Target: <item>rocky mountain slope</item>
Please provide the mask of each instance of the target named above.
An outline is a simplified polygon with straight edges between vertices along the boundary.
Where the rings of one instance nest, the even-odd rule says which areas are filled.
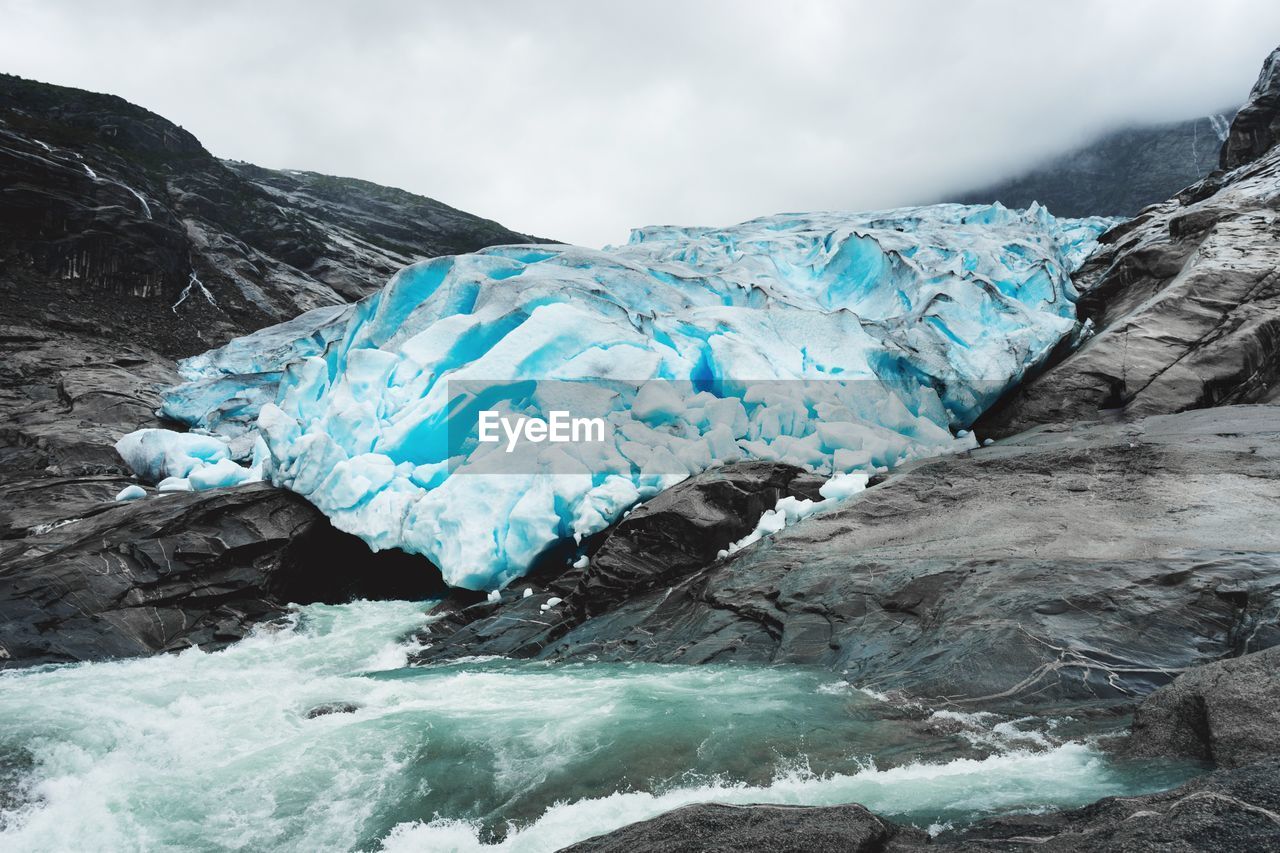
[[[1237,164],[1229,171],[1217,170],[1202,181],[1101,236],[1102,246],[1075,275],[1082,294],[1077,313],[1093,333],[1077,351],[1065,353],[1037,378],[1023,383],[1013,396],[984,415],[978,430],[1005,436],[1038,424],[1096,418],[1106,413],[1141,416],[1217,405],[1271,400],[1280,374],[1280,148],[1273,147],[1249,161],[1241,159],[1280,112],[1280,59],[1273,53],[1223,148],[1223,162]]]
[[[122,434],[154,421],[158,388],[178,382],[173,360],[319,306],[342,304],[372,292],[405,263],[442,254],[534,239],[431,199],[361,181],[300,172],[281,172],[215,159],[187,130],[119,98],[0,75],[0,612],[8,629],[0,640],[0,664],[145,653],[193,642],[225,642],[290,601],[325,598],[317,589],[282,595],[269,589],[276,554],[301,530],[328,530],[327,522],[306,504],[287,495],[214,496],[213,502],[172,498],[163,511],[112,504],[112,497],[132,479],[111,446]],[[90,567],[105,555],[116,571],[106,578]]]
[[[1280,51],[1273,51],[1265,61],[1258,79],[1249,94],[1247,102],[1240,110],[1220,153],[1220,167],[1225,170],[1231,170],[1259,158],[1280,141]]]
[[[1184,121],[1120,129],[1010,179],[955,195],[947,200],[965,203],[987,203],[999,201],[1009,207],[1022,208],[1038,201],[1056,215],[1074,217],[1095,215],[1132,216],[1148,205],[1162,201],[1205,176],[1219,164],[1219,152],[1235,110],[1225,111]]]
[[[0,75],[0,536],[19,539],[40,525],[81,514],[119,490],[127,478],[111,445],[120,435],[150,421],[159,402],[154,390],[178,380],[172,361],[318,306],[341,304],[374,291],[400,266],[421,258],[534,239],[433,200],[366,182],[307,173],[278,172],[216,159],[190,133],[155,114],[115,97]]]

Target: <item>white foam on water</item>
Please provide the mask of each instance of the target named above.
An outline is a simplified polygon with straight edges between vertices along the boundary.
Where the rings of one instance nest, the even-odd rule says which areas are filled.
[[[533,824],[516,830],[499,843],[485,844],[477,824],[453,820],[401,824],[386,838],[381,849],[387,853],[490,851],[509,853],[549,853],[570,844],[686,805],[709,802],[743,804],[834,805],[856,801],[881,814],[890,815],[933,809],[980,811],[1014,807],[1040,801],[1066,803],[1107,795],[1101,792],[1122,793],[1109,775],[1103,756],[1092,747],[1070,742],[1044,753],[1018,752],[978,760],[960,759],[943,764],[915,764],[882,770],[870,769],[851,775],[818,776],[801,773],[787,775],[766,786],[728,785],[717,784],[677,789],[663,793],[631,792],[555,805]]]
[[[264,630],[228,650],[211,654],[196,650],[153,658],[0,673],[0,760],[18,746],[28,752],[34,767],[19,780],[26,803],[0,810],[0,849],[8,851],[121,851],[198,847],[212,849],[330,849],[357,843],[356,833],[379,798],[388,794],[408,757],[402,741],[352,727],[349,750],[313,733],[333,726],[336,716],[306,720],[305,711],[331,700],[386,707],[396,700],[360,674],[370,665],[404,666],[406,650],[395,638],[425,621],[422,604],[361,602],[341,607],[314,606],[302,610],[299,630]],[[281,810],[297,813],[302,820],[280,820]]]

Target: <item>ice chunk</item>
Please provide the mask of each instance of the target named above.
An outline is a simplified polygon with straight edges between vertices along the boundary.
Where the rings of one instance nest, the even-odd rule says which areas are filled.
[[[722,229],[657,227],[636,230],[627,245],[598,251],[569,246],[507,246],[423,262],[400,271],[380,292],[356,304],[265,330],[182,364],[186,384],[165,394],[166,413],[238,441],[262,440],[259,464],[270,479],[307,497],[336,524],[377,548],[399,547],[434,560],[448,583],[479,590],[497,590],[522,574],[552,545],[598,533],[637,503],[692,474],[737,459],[779,460],[834,476],[827,499],[839,499],[865,486],[867,475],[919,457],[977,445],[971,434],[956,435],[1076,328],[1072,273],[1109,220],[1057,220],[1037,205],[1024,212],[993,206],[941,205],[866,213],[783,214]],[[513,448],[479,441],[473,426],[479,410],[544,421],[560,410],[581,408],[607,424],[603,442],[530,441]],[[220,459],[168,469],[166,460],[140,452],[144,469],[183,476]],[[800,510],[791,505],[771,510],[760,535]],[[225,466],[207,481],[233,475]]]
[[[117,442],[116,449],[139,477],[158,483],[157,491],[164,492],[212,489],[261,480],[269,452],[264,442],[255,433],[252,437],[252,463],[248,468],[232,462],[230,448],[226,442],[215,436],[149,428],[130,433]]]
[[[778,500],[774,508],[767,510],[762,514],[753,530],[744,537],[732,543],[725,549],[718,552],[718,557],[722,558],[732,554],[782,530],[786,527],[823,509],[826,502],[817,502],[792,496],[785,496]]]
[[[255,476],[255,472],[248,468],[243,467],[228,459],[222,459],[213,464],[201,467],[191,472],[188,478],[192,489],[198,491],[241,484],[261,477]]]
[[[185,478],[195,469],[227,459],[230,455],[226,442],[213,436],[190,433],[182,433],[161,429],[142,429],[122,437],[115,445],[116,451],[139,477],[152,483],[166,477]]]
[[[819,494],[824,500],[839,501],[861,492],[865,489],[869,481],[869,475],[864,471],[838,473],[820,487]]]
[[[803,519],[819,513],[829,511],[848,498],[865,490],[870,476],[864,471],[848,473],[838,472],[818,489],[822,501],[814,501],[793,496],[784,496],[777,501],[774,507],[764,512],[751,532],[718,552],[717,559],[722,559],[773,535]]]
[[[115,497],[115,501],[132,501],[146,497],[146,490],[136,484],[127,486],[118,493]]]

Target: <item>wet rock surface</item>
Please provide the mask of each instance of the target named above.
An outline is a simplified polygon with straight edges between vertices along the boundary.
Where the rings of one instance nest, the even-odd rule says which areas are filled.
[[[1145,697],[1135,713],[1131,737],[1126,748],[1131,755],[1198,759],[1226,767],[1239,767],[1266,757],[1280,757],[1280,654],[1280,648],[1273,648],[1203,666],[1184,673],[1172,683]]]
[[[156,423],[154,412],[160,405],[159,386],[179,379],[170,362],[148,348],[84,339],[53,324],[36,325],[0,324],[0,489],[11,478],[30,476],[79,476],[109,474],[129,475],[112,446],[120,436],[136,428]],[[0,510],[0,524],[12,505],[8,500]]]
[[[719,551],[751,532],[761,515],[786,495],[821,501],[818,490],[826,479],[807,474],[794,466],[755,461],[706,472],[656,496],[614,527],[566,600],[570,608],[583,618],[601,613],[639,593],[664,585],[714,561]]]
[[[441,591],[440,578],[425,561],[396,552],[372,555],[359,540],[338,532],[303,499],[263,483],[199,493],[174,493],[125,504],[98,502],[86,516],[24,538],[0,543],[0,667],[129,657],[198,646],[217,649],[243,637],[255,625],[287,614],[289,603],[348,601],[351,597],[423,598]]]
[[[765,850],[787,853],[881,853],[892,838],[904,837],[923,842],[926,836],[916,830],[901,828],[857,805],[818,807],[767,805],[741,806],[718,804],[700,804],[677,809],[650,820],[630,825],[611,833],[587,840],[563,849],[562,853],[625,853],[660,850],[672,853],[699,853],[705,851],[752,853]]]
[[[345,702],[331,702],[315,706],[306,712],[305,718],[310,719],[337,714],[345,714],[354,713],[360,709],[360,706],[353,703]]]
[[[543,611],[548,592],[479,607],[487,614],[459,633],[432,636],[423,661],[469,654],[512,653],[559,660],[787,663],[830,667],[860,686],[987,708],[1052,703],[1127,703],[1170,681],[1186,667],[1280,643],[1280,536],[1271,521],[1280,503],[1280,407],[1227,407],[1120,423],[1037,430],[977,452],[916,463],[853,499],[837,511],[815,516],[759,544],[621,601],[585,621],[576,620],[570,601]]]
[[[129,504],[100,504],[97,513],[18,542],[6,543],[0,575],[0,640],[5,666],[132,656],[196,645],[229,642],[242,636],[254,621],[281,614],[279,603],[268,600],[263,580],[276,568],[289,539],[317,521],[314,512],[302,502],[262,485],[223,493],[173,494]]]
[[[443,618],[429,625],[421,637],[428,646],[416,659],[421,663],[474,655],[499,654],[526,657],[542,654],[547,645],[576,625],[658,587],[664,587],[715,562],[718,552],[752,531],[761,515],[785,495],[821,501],[818,489],[825,480],[790,465],[751,461],[708,470],[659,494],[583,546],[590,563],[582,568],[564,567],[577,559],[572,553],[548,555],[545,566],[511,587],[500,602],[491,602],[462,590],[453,591],[437,611]]]
[[[1220,164],[1223,169],[1230,170],[1258,158],[1280,141],[1280,48],[1270,54],[1264,62],[1259,77],[1250,93],[1246,103],[1240,110],[1220,151]]]

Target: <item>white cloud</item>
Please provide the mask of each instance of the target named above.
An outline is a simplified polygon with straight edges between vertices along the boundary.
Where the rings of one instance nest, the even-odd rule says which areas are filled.
[[[659,222],[723,224],[781,210],[873,207],[924,201],[1003,175],[1122,123],[1190,117],[1241,101],[1267,52],[1280,41],[1280,5],[1270,2],[885,2],[690,0],[622,4],[592,0],[320,3],[176,3],[65,4],[20,0],[0,3],[2,70],[42,80],[118,94],[186,126],[216,154],[269,165],[356,176],[417,191],[524,231],[589,244],[623,241],[630,226]]]

